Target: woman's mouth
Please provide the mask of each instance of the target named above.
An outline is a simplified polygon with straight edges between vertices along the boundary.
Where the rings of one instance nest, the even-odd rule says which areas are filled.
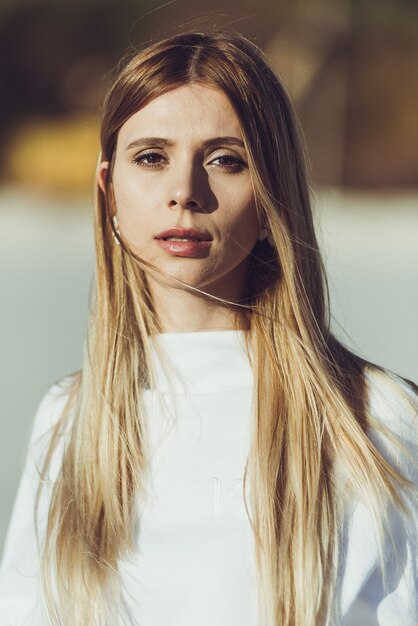
[[[209,249],[213,241],[203,241],[193,238],[166,237],[168,238],[156,238],[155,241],[161,248],[170,254],[177,256],[193,256]]]
[[[182,256],[186,257],[201,256],[203,251],[207,253],[212,243],[213,238],[207,230],[194,228],[187,228],[180,226],[174,226],[159,233],[155,238],[158,245],[168,253],[175,256]]]

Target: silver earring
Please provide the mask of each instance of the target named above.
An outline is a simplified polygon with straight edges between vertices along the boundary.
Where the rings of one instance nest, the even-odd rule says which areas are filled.
[[[118,222],[117,217],[118,216],[114,215],[112,220],[114,228],[117,234],[120,236],[119,226]],[[113,231],[112,230],[112,235],[114,240],[116,244],[120,246],[120,242]]]
[[[274,240],[272,236],[271,230],[266,226],[265,226],[261,228],[260,228],[258,240],[262,241],[266,239],[271,247],[274,247]]]

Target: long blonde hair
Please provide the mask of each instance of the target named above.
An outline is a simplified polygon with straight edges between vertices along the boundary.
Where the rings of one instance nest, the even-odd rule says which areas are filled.
[[[259,240],[251,254],[246,291],[240,303],[223,303],[236,313],[237,324],[246,329],[247,346],[254,372],[254,408],[251,445],[244,478],[244,495],[249,484],[251,500],[245,502],[254,534],[259,598],[259,623],[269,626],[322,626],[330,619],[338,558],[339,482],[343,475],[354,494],[368,502],[378,524],[384,522],[384,502],[402,505],[396,487],[408,484],[369,441],[363,371],[365,363],[342,346],[330,332],[326,282],[314,230],[301,134],[287,93],[254,44],[237,34],[186,33],[156,43],[136,54],[120,68],[104,104],[101,135],[101,160],[113,163],[118,132],[124,122],[150,100],[175,87],[198,82],[222,89],[234,107],[242,128],[259,216],[270,228],[275,247]],[[110,186],[105,193],[97,189],[95,224],[96,252],[95,290],[83,367],[74,379],[67,409],[56,426],[44,465],[38,498],[63,424],[72,419],[62,463],[51,497],[42,562],[45,595],[52,624],[101,626],[120,623],[123,602],[118,575],[118,562],[136,548],[134,537],[135,505],[144,495],[149,464],[144,436],[146,420],[141,407],[141,390],[154,384],[148,336],[162,331],[148,286],[147,273],[156,269],[129,249],[124,241],[115,246],[112,222],[113,203]]]

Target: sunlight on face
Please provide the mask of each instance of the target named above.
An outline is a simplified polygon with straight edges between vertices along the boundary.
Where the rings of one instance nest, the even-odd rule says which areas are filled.
[[[231,298],[239,296],[246,279],[248,256],[258,239],[259,225],[245,149],[238,119],[227,97],[218,89],[198,84],[193,84],[174,89],[154,99],[127,120],[121,128],[118,136],[113,175],[113,187],[118,220],[121,234],[136,253],[168,275],[211,293],[229,293]],[[173,227],[198,230],[210,243],[197,245],[189,242],[167,242],[155,237]],[[102,164],[100,176],[104,176],[106,164]],[[192,234],[179,234],[184,237]]]

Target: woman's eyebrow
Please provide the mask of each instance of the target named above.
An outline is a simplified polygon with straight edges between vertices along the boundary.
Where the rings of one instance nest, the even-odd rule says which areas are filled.
[[[157,145],[170,146],[175,145],[173,141],[166,138],[156,137],[142,137],[144,138],[139,138],[131,142],[127,145],[126,150],[139,147],[151,147]]]
[[[234,145],[239,147],[244,148],[244,142],[240,139],[236,137],[230,136],[221,136],[205,141],[203,145],[206,149],[210,149],[215,147],[220,144],[225,145]]]
[[[173,140],[161,137],[143,137],[134,140],[127,145],[126,150],[129,150],[133,148],[144,147],[152,147],[158,145],[169,147],[175,144]],[[203,142],[204,149],[212,149],[220,144],[227,145],[235,145],[245,149],[244,142],[240,138],[229,136],[222,136],[218,137],[212,138]]]

